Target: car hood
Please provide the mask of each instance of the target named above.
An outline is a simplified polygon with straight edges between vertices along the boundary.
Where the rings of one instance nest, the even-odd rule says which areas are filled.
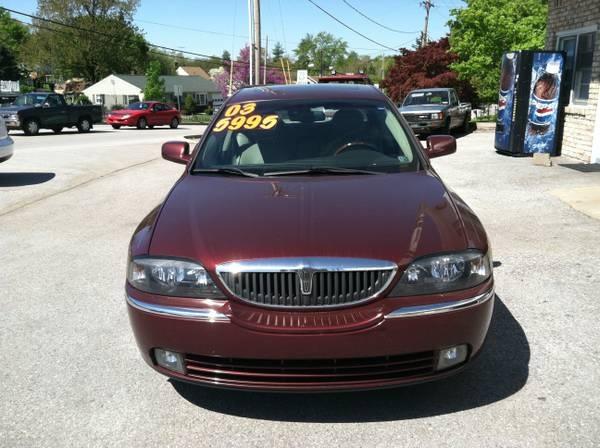
[[[432,105],[418,105],[404,106],[400,108],[400,113],[428,112],[428,113],[445,110],[450,106],[446,105],[438,105],[434,104]]]
[[[292,177],[265,179],[249,179],[208,175],[189,175],[182,178],[169,195],[156,223],[149,250],[150,255],[181,257],[198,261],[211,270],[220,262],[257,258],[326,256],[331,257],[356,257],[391,260],[402,266],[419,256],[437,252],[463,250],[468,245],[463,224],[451,196],[441,182],[432,172],[417,172],[379,175]]]
[[[12,106],[0,107],[0,114],[13,114],[18,112],[22,110],[34,108],[34,106],[28,105],[20,106],[16,106]]]
[[[137,110],[120,109],[122,110],[118,110],[112,111],[111,110],[110,115],[117,116],[130,115],[134,115],[140,113],[141,113],[144,111],[136,109]]]

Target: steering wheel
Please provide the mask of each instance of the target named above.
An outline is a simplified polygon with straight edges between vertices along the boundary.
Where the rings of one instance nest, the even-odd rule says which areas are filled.
[[[378,152],[378,151],[377,147],[372,144],[362,141],[353,141],[344,144],[337,148],[334,153],[334,157],[345,151],[351,149],[356,149],[357,147],[361,147],[369,149]]]

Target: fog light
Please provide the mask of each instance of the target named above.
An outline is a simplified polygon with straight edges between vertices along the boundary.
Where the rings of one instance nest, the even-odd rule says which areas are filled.
[[[154,353],[157,364],[164,368],[181,373],[184,373],[184,369],[183,360],[181,354],[174,352],[156,348],[158,349],[154,349]]]
[[[463,344],[464,345],[460,345],[440,350],[439,352],[436,370],[443,370],[457,365],[462,363],[466,360],[468,352],[467,346]]]

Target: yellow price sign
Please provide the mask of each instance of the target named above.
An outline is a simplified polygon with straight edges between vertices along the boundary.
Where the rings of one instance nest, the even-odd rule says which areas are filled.
[[[236,112],[238,115],[232,117],[227,115],[230,109],[229,107],[225,114],[226,116],[218,121],[212,129],[213,132],[221,132],[225,130],[236,131],[241,129],[254,130],[254,129],[267,130],[271,129],[276,126],[279,117],[275,114],[263,116],[257,114],[248,116],[242,115],[243,108],[241,108]],[[246,110],[254,110],[250,106]],[[247,103],[249,104],[253,104],[255,108],[255,103]],[[230,107],[237,106],[238,105],[234,105]]]
[[[225,112],[225,117],[233,117],[239,115],[245,116],[250,114],[254,112],[256,108],[256,103],[252,102],[250,103],[238,104],[234,104],[228,107]]]

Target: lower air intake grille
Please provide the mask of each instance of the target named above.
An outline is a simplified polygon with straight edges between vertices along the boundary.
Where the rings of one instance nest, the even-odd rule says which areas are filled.
[[[193,355],[189,354],[185,356],[186,375],[202,381],[236,384],[236,382],[279,385],[308,384],[363,382],[400,379],[434,374],[434,351],[401,355],[343,359],[305,359],[283,360],[232,358]]]

